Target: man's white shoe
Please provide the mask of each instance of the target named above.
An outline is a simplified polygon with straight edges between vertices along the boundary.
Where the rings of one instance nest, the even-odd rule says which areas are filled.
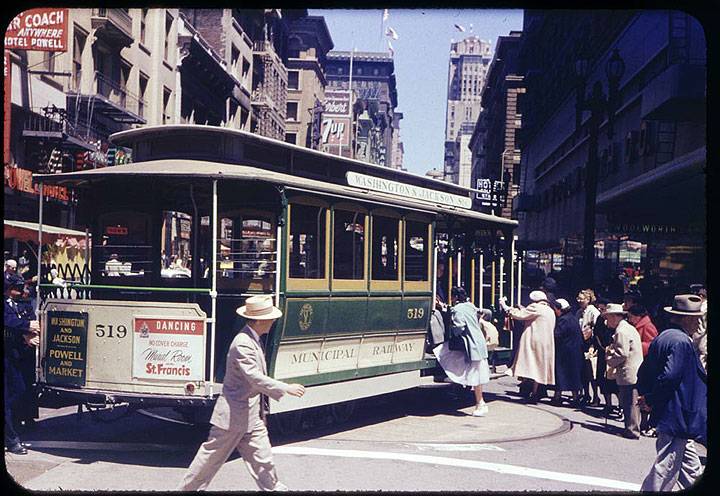
[[[489,409],[487,405],[488,404],[483,403],[479,405],[478,405],[476,409],[473,411],[472,416],[479,417],[483,417],[488,413]]]

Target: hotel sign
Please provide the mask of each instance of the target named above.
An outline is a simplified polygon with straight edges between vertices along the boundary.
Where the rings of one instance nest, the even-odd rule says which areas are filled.
[[[6,31],[4,46],[8,49],[16,49],[38,51],[67,52],[68,24],[68,8],[37,8],[22,12],[13,19]]]
[[[348,185],[355,187],[371,190],[433,203],[468,209],[472,208],[472,200],[468,197],[448,193],[415,186],[381,178],[359,174],[352,172],[347,172],[346,176]]]

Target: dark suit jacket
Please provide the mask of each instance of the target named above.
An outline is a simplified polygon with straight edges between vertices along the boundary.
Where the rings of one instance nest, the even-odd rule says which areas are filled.
[[[647,356],[643,362],[638,373],[638,392],[645,397],[646,401],[652,408],[650,420],[652,425],[656,425],[658,431],[676,437],[699,440],[705,443],[707,430],[707,375],[701,364],[691,339],[685,332],[677,329],[667,329],[658,335],[650,345]]]

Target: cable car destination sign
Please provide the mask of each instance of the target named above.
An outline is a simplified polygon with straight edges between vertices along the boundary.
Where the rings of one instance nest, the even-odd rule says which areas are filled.
[[[372,176],[364,175],[349,171],[346,174],[347,183],[351,186],[395,195],[439,204],[468,209],[472,208],[472,200],[468,197],[420,187]]]

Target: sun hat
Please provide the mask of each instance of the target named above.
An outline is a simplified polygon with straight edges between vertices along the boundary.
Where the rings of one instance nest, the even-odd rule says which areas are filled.
[[[622,315],[626,314],[626,312],[623,308],[621,304],[613,303],[608,303],[605,310],[604,314],[622,314]]]
[[[679,315],[700,316],[705,315],[701,308],[702,300],[699,296],[690,294],[675,295],[674,298],[673,305],[664,307],[664,310],[669,313]]]
[[[558,305],[558,307],[560,310],[564,310],[571,307],[569,303],[566,299],[560,298],[555,300]]]
[[[537,290],[533,290],[529,295],[530,300],[534,302],[545,301],[547,301],[547,297],[545,293],[543,291]]]
[[[283,314],[281,310],[280,310],[273,305],[272,296],[268,295],[258,295],[247,298],[244,305],[240,307],[236,310],[237,314],[249,320],[268,320],[280,318]]]

